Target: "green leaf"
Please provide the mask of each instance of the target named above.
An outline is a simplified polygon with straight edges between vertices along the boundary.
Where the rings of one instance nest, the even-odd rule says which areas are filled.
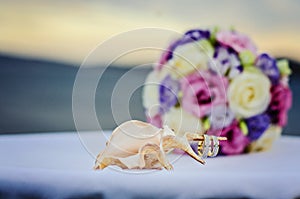
[[[288,60],[284,59],[280,60],[277,61],[277,66],[279,69],[281,75],[285,76],[289,76],[292,72],[289,66]]]
[[[202,49],[200,49],[207,53],[208,56],[212,57],[214,52],[214,49],[212,45],[209,41],[210,40],[202,39],[204,40],[200,40],[198,43]]]
[[[244,67],[250,66],[254,64],[256,58],[254,54],[250,51],[249,50],[245,50],[239,53],[239,57],[241,62]]]
[[[205,117],[207,118],[204,118],[203,123],[203,127],[205,131],[209,129],[211,124],[210,123],[210,122],[209,118]]]
[[[245,122],[246,121],[240,121],[239,126],[243,134],[246,136],[248,135],[248,128]]]

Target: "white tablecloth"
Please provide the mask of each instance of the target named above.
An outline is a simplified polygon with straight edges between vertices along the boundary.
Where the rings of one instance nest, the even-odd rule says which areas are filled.
[[[101,172],[92,170],[94,163],[94,155],[103,149],[107,134],[92,132],[80,133],[81,140],[77,133],[61,133],[14,135],[0,135],[0,198],[30,197],[43,198],[210,198],[214,197],[229,198],[235,197],[240,198],[244,197],[251,198],[291,198],[300,197],[300,155],[299,151],[300,137],[294,137],[284,136],[277,141],[272,151],[260,153],[227,157],[220,157],[207,159],[207,164],[203,166],[187,156],[169,155],[174,167],[174,171],[124,171],[114,168],[107,168]]]

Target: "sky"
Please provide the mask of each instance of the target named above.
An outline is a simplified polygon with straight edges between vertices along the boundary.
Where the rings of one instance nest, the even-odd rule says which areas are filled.
[[[166,34],[159,36],[148,33],[141,35],[133,35],[120,43],[112,42],[112,50],[121,46],[125,48],[140,40],[134,38],[139,37],[143,40],[152,41],[163,49],[180,33],[184,33],[187,29],[212,27],[216,25],[225,28],[235,27],[239,31],[246,33],[254,40],[260,51],[269,52],[274,56],[287,57],[300,61],[300,1],[294,0],[276,1],[278,0],[224,1],[184,0],[186,1],[172,0],[161,1],[157,0],[149,1],[123,1],[119,0],[99,1],[94,0],[87,1],[83,0],[67,1],[50,0],[6,1],[0,0],[0,53],[66,62],[75,65],[80,65],[93,49],[103,42],[112,41],[116,35],[120,35],[125,32],[148,27],[154,27],[159,29],[168,30]],[[153,62],[157,60],[161,52],[133,53],[118,60],[117,65],[133,65],[148,62]],[[111,51],[107,50],[94,60],[97,65],[110,58]]]

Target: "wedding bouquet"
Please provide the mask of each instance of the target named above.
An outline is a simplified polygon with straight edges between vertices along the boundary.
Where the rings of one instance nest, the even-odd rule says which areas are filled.
[[[220,152],[226,155],[237,154],[247,152],[265,150],[271,147],[272,143],[281,133],[282,129],[287,123],[287,111],[291,108],[292,94],[288,84],[288,78],[291,73],[287,60],[277,60],[268,54],[259,52],[249,37],[235,30],[222,30],[215,28],[207,30],[196,29],[188,31],[180,38],[171,44],[162,54],[161,58],[147,78],[143,89],[143,103],[148,121],[158,127],[167,125],[175,131],[178,135],[182,135],[186,132],[204,132],[210,135],[225,136],[229,140],[220,143]]]

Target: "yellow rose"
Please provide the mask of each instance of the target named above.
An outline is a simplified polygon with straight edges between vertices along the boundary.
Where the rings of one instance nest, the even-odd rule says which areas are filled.
[[[249,152],[255,152],[268,150],[271,148],[274,141],[279,138],[282,131],[282,128],[279,126],[275,125],[271,125],[261,136],[259,139],[251,143],[248,148]]]
[[[201,120],[198,118],[185,111],[184,109],[180,108],[172,107],[169,112],[165,113],[165,115],[163,117],[163,123],[168,126],[172,129],[174,129],[175,133],[180,136],[183,136],[185,132],[199,133],[203,131]]]
[[[271,97],[270,90],[271,84],[268,78],[264,75],[257,69],[253,67],[247,68],[238,76],[233,79],[229,86],[228,91],[228,98],[230,109],[239,117],[243,117],[247,118],[261,113],[265,111],[268,106],[270,102]]]
[[[209,60],[210,56],[211,58],[213,54],[213,48],[210,43],[206,40],[201,40],[197,42],[193,42],[182,45],[180,45],[174,50],[173,55],[173,59],[169,60],[168,65],[171,66],[170,71],[171,72],[173,77],[182,77],[193,72],[194,71],[198,69],[207,69],[207,64]]]

